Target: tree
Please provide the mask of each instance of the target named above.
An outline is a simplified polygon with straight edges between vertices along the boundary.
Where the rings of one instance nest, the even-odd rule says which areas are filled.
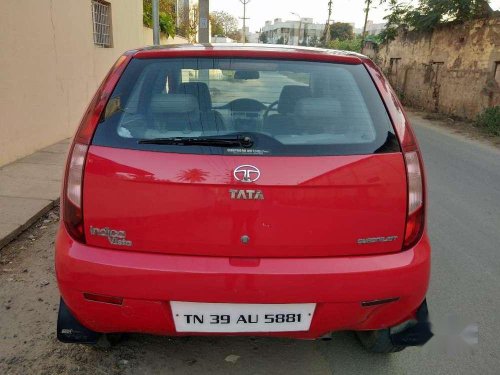
[[[415,28],[422,30],[429,30],[434,28],[439,24],[446,22],[455,21],[462,22],[473,19],[483,17],[492,12],[487,0],[450,0],[446,1],[434,0],[420,0],[418,6],[414,9],[410,9],[406,15],[405,21]]]
[[[174,37],[176,33],[175,22],[175,0],[160,0],[159,5],[159,23],[161,32],[165,33],[169,37]],[[152,0],[143,0],[143,24],[146,26],[151,28],[153,26],[152,15]]]
[[[211,35],[214,36],[222,36],[225,34],[224,29],[221,23],[219,23],[217,19],[212,16],[214,15],[210,14],[209,19],[210,19],[211,31]]]
[[[319,38],[315,35],[313,35],[309,40],[309,46],[315,47],[319,45],[320,43],[320,42]]]
[[[261,34],[259,36],[259,41],[260,41],[265,44],[269,43],[268,42],[268,38],[267,33],[263,32],[261,32]]]
[[[361,52],[363,39],[361,36],[357,36],[353,38],[348,40],[342,40],[336,39],[329,42],[326,46],[326,48],[341,50],[357,52]]]
[[[232,38],[231,35],[235,36],[236,33],[239,33],[238,28],[238,22],[237,18],[230,14],[224,11],[215,11],[210,14],[210,18],[212,29],[212,35],[220,35]],[[215,28],[215,33],[213,32]]]
[[[235,30],[231,32],[226,35],[233,40],[236,41],[240,41],[242,39],[242,35],[241,31],[237,30]]]
[[[332,40],[336,39],[341,40],[349,40],[354,38],[354,33],[352,25],[348,23],[336,22],[331,25],[330,30],[331,38]]]
[[[283,45],[285,44],[285,40],[284,36],[280,36],[277,41],[276,44],[280,44]]]
[[[406,24],[406,20],[409,13],[413,9],[410,5],[406,4],[401,4],[396,0],[389,0],[389,7],[390,13],[383,19],[386,21],[386,25],[383,31],[379,35],[379,37],[382,42],[392,40],[397,36],[398,30],[400,27]]]
[[[464,22],[473,19],[484,17],[490,15],[492,11],[488,0],[449,0],[445,1],[439,0],[420,0],[416,7],[407,4],[398,0],[389,0],[389,14],[384,18],[386,21],[386,27],[381,36],[383,41],[393,40],[396,37],[398,28],[404,26],[414,30],[423,31],[428,31],[433,29],[438,25],[449,22]]]
[[[191,42],[195,42],[198,29],[198,6],[194,4],[191,8],[187,7],[183,7],[178,10],[179,21],[178,23],[179,25],[177,29],[178,33],[186,38]]]

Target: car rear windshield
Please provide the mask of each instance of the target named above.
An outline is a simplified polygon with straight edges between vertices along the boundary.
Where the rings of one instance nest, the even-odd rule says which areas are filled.
[[[399,146],[383,102],[370,76],[362,64],[357,65],[304,61],[228,58],[166,58],[162,59],[132,59],[113,92],[94,135],[93,144],[103,146],[174,153],[277,156],[288,155],[307,156],[369,154],[399,151]],[[252,141],[242,146],[236,143],[220,144],[193,142],[199,139],[240,139],[241,136]],[[192,143],[178,142],[189,138]],[[177,142],[160,142],[165,139]]]

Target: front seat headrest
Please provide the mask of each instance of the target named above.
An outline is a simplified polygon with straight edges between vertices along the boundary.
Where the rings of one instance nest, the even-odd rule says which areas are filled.
[[[157,94],[159,95],[154,95],[151,101],[151,112],[155,114],[188,114],[193,113],[198,111],[198,103],[196,99],[193,95],[177,94]]]
[[[205,112],[212,110],[212,102],[210,92],[207,84],[202,82],[189,82],[187,83],[181,83],[177,90],[179,94],[185,94],[194,96],[198,101],[200,111]]]
[[[290,114],[295,112],[295,107],[298,100],[304,98],[310,97],[311,95],[310,86],[291,85],[287,85],[283,87],[279,99],[277,110],[279,114]]]
[[[310,98],[298,99],[295,110],[295,115],[302,118],[317,119],[328,119],[333,120],[339,118],[342,114],[342,110],[341,105],[339,101],[333,98],[327,97],[322,98]]]

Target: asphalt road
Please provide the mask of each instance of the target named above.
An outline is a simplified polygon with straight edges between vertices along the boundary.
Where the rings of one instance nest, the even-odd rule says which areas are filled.
[[[105,351],[78,345],[64,345],[54,339],[58,296],[53,269],[53,244],[58,218],[55,210],[0,253],[0,309],[0,374],[44,373],[49,374],[104,374],[113,373],[136,374],[372,374],[499,374],[500,363],[500,150],[453,134],[417,116],[411,115],[425,159],[429,190],[429,229],[433,250],[432,280],[428,296],[431,318],[435,326],[436,337],[424,348],[411,348],[399,353],[388,355],[369,354],[362,349],[351,332],[336,333],[331,341],[304,341],[280,339],[233,337],[208,337],[174,338],[134,335],[119,345]],[[474,328],[479,329],[478,344],[467,344],[458,335],[467,326],[474,342]]]

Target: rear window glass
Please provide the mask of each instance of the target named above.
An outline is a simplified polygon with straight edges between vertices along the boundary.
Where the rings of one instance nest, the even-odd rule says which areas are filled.
[[[112,147],[180,153],[271,156],[290,155],[304,156],[366,154],[399,151],[399,146],[382,100],[364,66],[317,62],[252,59],[177,58],[173,59],[133,59],[124,72],[109,100],[93,139],[93,144]],[[144,144],[145,140],[181,138],[226,138],[244,136],[252,140],[252,146],[221,146],[192,144]]]

